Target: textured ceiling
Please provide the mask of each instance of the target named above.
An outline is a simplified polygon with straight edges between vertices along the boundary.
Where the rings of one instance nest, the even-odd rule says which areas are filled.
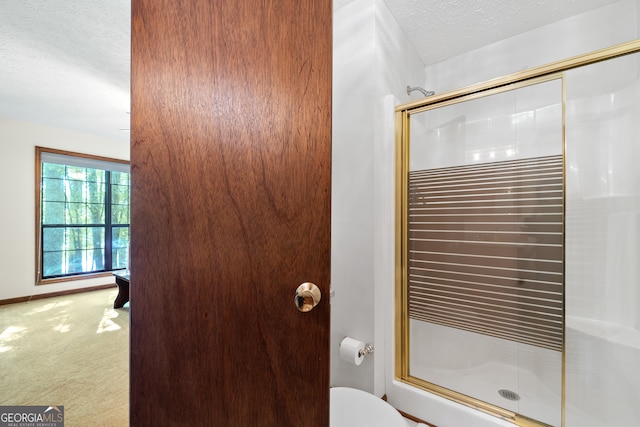
[[[426,66],[478,48],[602,6],[618,0],[384,0],[398,22],[414,45]]]
[[[0,0],[0,116],[74,130],[120,140],[129,140],[129,129],[130,0]],[[425,64],[431,64],[544,25],[616,1],[606,0],[384,0],[422,57]],[[334,0],[336,9],[352,0]]]
[[[1,0],[0,8],[0,116],[84,132],[114,139],[129,140],[129,132],[120,130],[129,128],[130,0]]]

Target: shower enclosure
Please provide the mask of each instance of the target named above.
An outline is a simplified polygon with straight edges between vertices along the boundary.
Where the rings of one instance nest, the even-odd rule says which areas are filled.
[[[400,381],[520,425],[580,426],[634,425],[640,417],[640,226],[640,124],[640,42],[636,41],[504,78],[397,107],[398,196],[396,238],[396,376]]]

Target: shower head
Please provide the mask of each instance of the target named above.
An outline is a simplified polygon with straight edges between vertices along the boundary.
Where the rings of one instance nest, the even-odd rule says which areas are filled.
[[[409,96],[411,92],[416,90],[422,93],[424,97],[431,96],[435,94],[435,92],[433,91],[427,91],[424,89],[420,87],[413,87],[407,86],[407,93]]]

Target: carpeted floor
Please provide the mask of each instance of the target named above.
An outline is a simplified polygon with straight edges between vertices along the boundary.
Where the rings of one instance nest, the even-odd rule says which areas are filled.
[[[103,290],[0,306],[0,405],[55,405],[64,406],[66,427],[85,427],[90,426],[123,427],[128,425],[129,375],[129,307],[113,310],[113,302],[117,294],[117,288]]]

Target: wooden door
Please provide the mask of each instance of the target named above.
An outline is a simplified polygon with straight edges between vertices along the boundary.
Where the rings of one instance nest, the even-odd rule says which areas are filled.
[[[329,342],[331,102],[332,1],[328,0],[132,0],[132,83],[131,138],[132,204],[130,419],[132,426],[329,426]],[[307,280],[318,285],[323,295],[318,307],[307,313],[298,312],[294,304],[294,290]]]

